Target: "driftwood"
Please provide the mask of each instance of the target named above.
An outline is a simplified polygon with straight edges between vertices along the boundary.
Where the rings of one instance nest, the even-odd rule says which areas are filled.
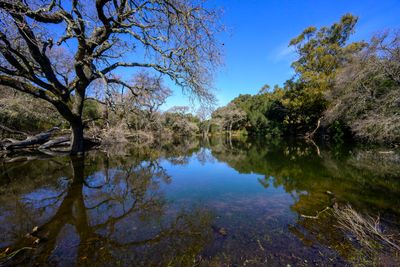
[[[9,153],[13,153],[16,151],[31,151],[32,149],[47,155],[50,156],[60,156],[70,152],[69,147],[71,144],[71,139],[70,135],[65,135],[57,137],[52,138],[59,129],[58,127],[53,127],[53,128],[45,132],[40,133],[36,135],[31,136],[27,136],[25,140],[19,140],[8,138],[0,141],[0,152],[6,154],[2,155],[0,153],[0,157],[8,157]],[[91,148],[97,146],[101,143],[101,139],[91,138],[85,138],[84,140],[86,150]]]
[[[314,215],[310,215],[300,214],[300,217],[310,219],[318,219],[321,214],[332,209],[335,209],[337,206],[338,205],[337,202],[335,195],[335,194],[328,190],[328,191],[324,192],[329,196],[330,196],[330,200],[331,204],[323,209],[317,212],[315,216]]]
[[[319,128],[321,123],[321,119],[323,118],[319,118],[317,122],[317,125],[315,129],[310,133],[306,133],[305,138],[308,139],[312,139]]]
[[[47,131],[33,136],[29,136],[24,140],[20,141],[9,139],[8,138],[9,143],[3,143],[3,145],[4,149],[9,150],[22,149],[31,146],[36,145],[40,145],[46,143],[57,130],[58,132],[59,128],[55,127]]]
[[[63,136],[52,140],[50,140],[41,145],[40,145],[38,149],[40,150],[44,149],[48,149],[55,146],[65,145],[69,145],[70,143],[70,136]]]
[[[315,216],[309,215],[300,214],[301,217],[311,219],[318,219],[320,215],[321,214],[331,209],[332,208],[328,206],[323,209],[317,212],[317,214]]]

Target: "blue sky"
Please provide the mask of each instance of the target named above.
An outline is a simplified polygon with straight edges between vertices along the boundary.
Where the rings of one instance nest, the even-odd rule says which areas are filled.
[[[218,38],[224,45],[224,66],[217,71],[215,83],[216,93],[219,106],[224,105],[240,94],[255,94],[266,83],[272,85],[277,84],[281,85],[293,74],[290,65],[296,55],[287,45],[291,39],[301,33],[303,29],[309,26],[322,26],[329,25],[339,20],[344,13],[351,13],[359,17],[359,21],[357,25],[353,40],[367,40],[375,33],[385,29],[394,28],[400,29],[400,0],[383,0],[379,1],[365,0],[354,1],[336,0],[270,0],[210,0],[210,3],[224,10],[222,22],[229,30]],[[190,105],[188,98],[182,95],[180,88],[171,84],[174,94],[163,107],[164,110],[175,105]]]

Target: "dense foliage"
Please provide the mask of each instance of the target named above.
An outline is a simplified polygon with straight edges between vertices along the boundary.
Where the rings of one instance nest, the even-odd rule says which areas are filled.
[[[234,130],[245,131],[251,135],[274,136],[301,136],[312,137],[316,133],[334,137],[342,137],[346,133],[357,138],[373,142],[391,143],[399,141],[400,132],[400,106],[399,102],[400,60],[400,38],[398,33],[387,33],[383,35],[373,37],[369,43],[363,42],[349,42],[349,38],[354,31],[358,18],[350,14],[345,14],[340,21],[328,27],[322,27],[318,29],[312,26],[306,29],[298,36],[291,40],[290,45],[294,47],[298,57],[292,64],[295,74],[291,79],[286,81],[283,88],[276,85],[271,91],[268,85],[263,86],[257,95],[241,95],[213,114],[213,120],[222,125],[230,122],[229,116],[221,116],[220,113],[233,105],[246,114],[239,122],[233,125]]]

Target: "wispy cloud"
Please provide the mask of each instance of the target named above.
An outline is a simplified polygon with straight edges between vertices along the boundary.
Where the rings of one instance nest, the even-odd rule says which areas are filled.
[[[289,62],[293,61],[296,55],[295,52],[295,48],[292,46],[288,46],[287,43],[286,43],[279,46],[271,52],[270,56],[271,60],[275,63],[284,61],[285,62]]]

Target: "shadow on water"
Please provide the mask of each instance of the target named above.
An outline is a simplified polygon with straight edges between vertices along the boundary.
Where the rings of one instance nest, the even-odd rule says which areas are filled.
[[[133,265],[186,266],[195,264],[212,265],[238,265],[293,264],[297,266],[315,264],[322,265],[364,263],[357,240],[337,228],[337,219],[328,211],[313,219],[317,213],[327,207],[349,204],[362,213],[379,214],[385,226],[398,229],[400,214],[400,155],[395,151],[384,151],[378,148],[368,150],[354,147],[319,147],[315,144],[282,142],[273,143],[257,140],[226,140],[222,138],[212,138],[205,140],[184,140],[152,147],[116,147],[107,151],[92,151],[83,158],[55,157],[0,163],[0,232],[0,263],[4,265],[26,265],[45,264],[66,266],[77,265]]]

